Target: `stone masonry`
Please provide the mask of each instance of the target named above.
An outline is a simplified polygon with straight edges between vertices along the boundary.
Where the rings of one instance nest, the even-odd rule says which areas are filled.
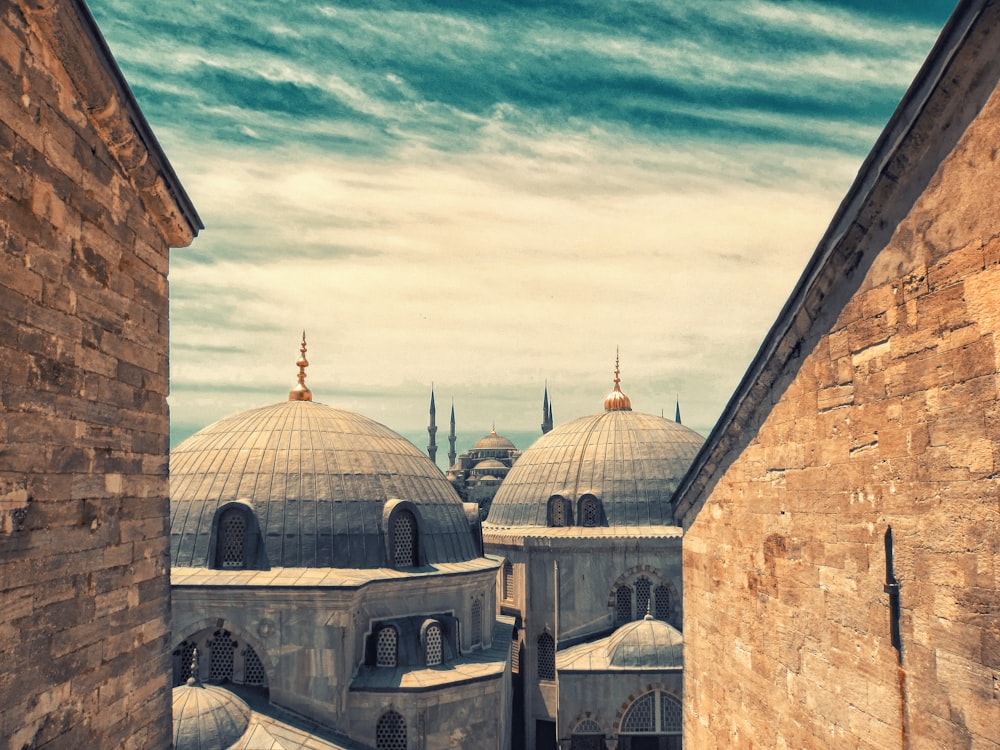
[[[170,695],[167,461],[168,437],[167,248],[190,244],[201,222],[163,156],[82,0],[0,0],[0,574],[0,738],[8,748],[164,748],[170,745]]]
[[[831,227],[829,255],[809,270],[729,408],[723,430],[713,434],[678,496],[678,513],[684,519],[685,745],[698,748],[1000,748],[1000,587],[998,581],[1000,466],[1000,93],[1000,10],[993,2],[962,3]]]

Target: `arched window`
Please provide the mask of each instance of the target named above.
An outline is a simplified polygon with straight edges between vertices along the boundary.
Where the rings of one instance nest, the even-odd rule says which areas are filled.
[[[393,542],[394,564],[397,568],[415,567],[419,566],[418,553],[418,531],[415,517],[409,510],[401,510],[395,515],[394,522]]]
[[[588,527],[595,527],[600,525],[601,521],[600,504],[596,497],[590,494],[585,494],[580,500],[580,504],[578,516],[579,523],[583,526]]]
[[[242,508],[234,507],[226,510],[222,513],[218,521],[217,540],[219,567],[225,569],[241,569],[246,567],[245,548],[247,525],[246,513]]]
[[[665,621],[669,621],[671,614],[671,608],[670,591],[668,587],[664,585],[660,585],[655,588],[654,595],[654,617],[659,620]]]
[[[173,687],[185,684],[188,678],[192,676],[199,677],[193,673],[193,667],[197,668],[193,663],[196,644],[186,640],[179,645],[173,652]]]
[[[560,495],[554,495],[548,500],[549,510],[549,522],[552,527],[557,527],[568,526],[572,524],[572,520],[569,512],[568,501]]]
[[[651,584],[650,580],[646,576],[641,576],[635,580],[635,604],[635,619],[642,619],[647,612],[651,612],[650,606]]]
[[[480,645],[482,642],[483,616],[482,607],[482,601],[478,598],[473,600],[471,607],[471,639],[472,645]]]
[[[520,662],[522,647],[521,640],[518,628],[515,625],[512,630],[510,649],[511,667],[512,674],[520,674]]]
[[[395,628],[391,626],[387,626],[380,629],[377,634],[376,641],[376,666],[394,668],[397,664],[397,652],[398,636]]]
[[[657,735],[661,737],[659,746],[670,750],[680,747],[680,738],[682,731],[682,711],[680,701],[672,695],[661,690],[655,690],[639,697],[628,708],[622,718],[619,735],[619,747],[629,750],[637,745],[631,741],[631,736],[644,736]]]
[[[617,626],[632,621],[632,604],[633,600],[632,595],[632,589],[627,585],[620,585],[615,592],[615,625]]]
[[[502,581],[503,591],[503,599],[506,601],[512,601],[514,598],[514,569],[512,564],[510,561],[506,561],[503,566],[503,577]]]
[[[244,685],[262,687],[267,685],[265,670],[263,664],[253,648],[248,644],[242,653],[244,661]]]
[[[237,644],[232,638],[228,630],[215,630],[212,639],[208,641],[209,651],[209,681],[213,683],[224,683],[233,680],[234,654]]]
[[[555,678],[555,648],[553,636],[547,632],[540,635],[537,642],[537,676],[539,680],[548,681],[553,681]]]
[[[604,734],[599,724],[592,719],[585,719],[578,724],[571,735],[571,750],[605,750]]]
[[[397,712],[389,710],[379,718],[376,727],[376,750],[407,750],[407,733],[405,719]]]
[[[427,666],[437,666],[442,664],[443,660],[442,633],[441,627],[437,622],[427,627],[425,634],[425,661]]]

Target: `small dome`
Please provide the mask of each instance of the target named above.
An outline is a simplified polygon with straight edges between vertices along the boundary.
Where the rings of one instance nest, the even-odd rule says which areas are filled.
[[[683,667],[683,635],[667,623],[656,619],[647,614],[644,619],[629,623],[621,627],[608,639],[607,652],[608,663],[614,667],[658,669]]]
[[[172,692],[173,738],[173,750],[225,750],[238,741],[247,730],[251,712],[249,706],[237,696],[228,690],[217,686],[206,686],[189,680],[188,684],[175,687]]]
[[[472,450],[516,450],[516,446],[507,438],[497,434],[494,429],[490,434],[482,438],[475,443]]]
[[[508,467],[499,460],[491,458],[487,458],[477,463],[474,467],[475,471],[498,469],[502,471],[507,469]]]

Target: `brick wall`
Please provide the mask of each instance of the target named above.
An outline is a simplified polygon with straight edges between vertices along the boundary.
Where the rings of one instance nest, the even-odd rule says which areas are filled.
[[[826,291],[823,306],[800,309],[799,325],[823,328],[803,351],[789,353],[768,394],[754,396],[755,412],[741,422],[748,438],[727,456],[710,460],[704,470],[714,477],[694,520],[688,519],[684,547],[686,745],[691,747],[830,748],[1000,748],[1000,502],[1000,404],[998,400],[1000,305],[1000,94],[995,91],[898,224],[890,224],[891,239],[874,257],[846,300],[838,300],[838,286],[854,272],[847,261]],[[886,532],[891,525],[895,576],[900,584],[901,669],[892,640],[890,595],[886,592]],[[962,102],[969,79],[980,86],[984,76],[963,71],[948,76],[946,87]],[[862,229],[878,231],[893,206],[877,206]],[[961,117],[940,116],[940,133],[962,132]],[[904,186],[906,159],[893,161],[891,179]],[[918,127],[907,136],[922,149],[927,131]],[[996,43],[990,40],[975,54],[996,56]],[[995,37],[996,24],[977,31],[979,40]],[[938,119],[933,98],[924,114]]]
[[[169,172],[149,135],[136,127],[135,105],[114,77],[117,69],[95,39],[88,12],[74,1],[0,3],[0,569],[0,737],[11,748],[162,748],[170,746],[167,448],[168,444],[167,247],[188,244],[197,230],[183,216]]]

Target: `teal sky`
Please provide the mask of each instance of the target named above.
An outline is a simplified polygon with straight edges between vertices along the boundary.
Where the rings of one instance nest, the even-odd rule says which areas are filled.
[[[707,435],[787,296],[858,169],[954,7],[952,2],[781,2],[716,0],[552,2],[378,2],[374,3],[91,0],[90,5],[145,114],[206,223],[202,236],[171,256],[171,405],[174,441],[229,413],[282,400],[295,380],[298,337],[305,328],[309,339],[309,383],[318,401],[365,414],[409,435],[426,425],[429,388],[434,381],[443,443],[452,398],[463,442],[471,442],[495,425],[502,434],[537,430],[546,379],[558,423],[598,411],[611,382],[616,346],[621,350],[622,386],[636,410],[671,416],[679,394],[685,424]]]

